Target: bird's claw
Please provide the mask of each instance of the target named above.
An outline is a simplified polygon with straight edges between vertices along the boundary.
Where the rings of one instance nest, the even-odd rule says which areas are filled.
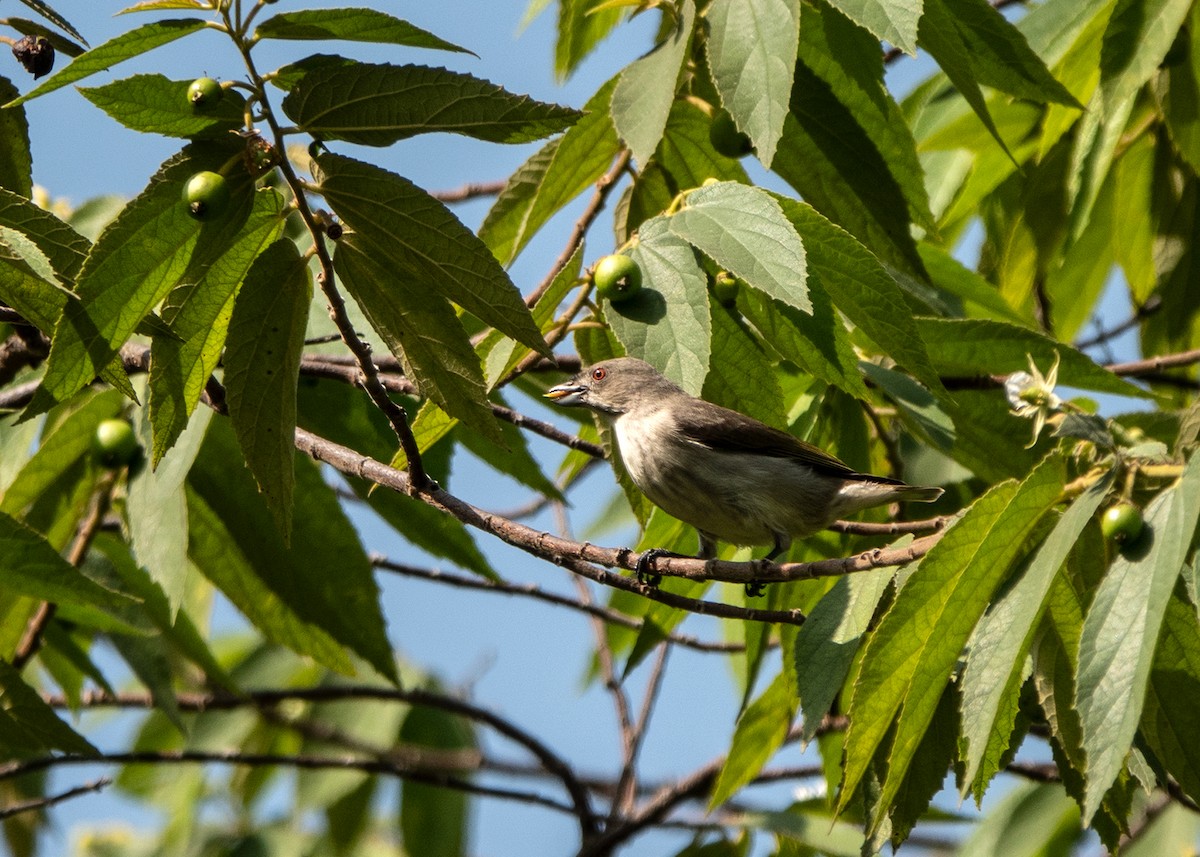
[[[656,587],[661,583],[662,575],[653,573],[649,567],[658,557],[674,555],[668,551],[657,547],[643,552],[635,565],[635,573],[638,583],[652,587]]]
[[[751,581],[744,584],[745,588],[745,593],[748,598],[754,598],[761,597],[765,592],[766,584],[758,581]]]

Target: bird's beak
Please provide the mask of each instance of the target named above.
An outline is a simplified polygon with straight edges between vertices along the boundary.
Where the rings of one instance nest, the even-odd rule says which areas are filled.
[[[582,404],[582,396],[588,391],[586,386],[574,383],[564,383],[551,388],[544,394],[545,397],[554,400],[558,405],[570,406]]]

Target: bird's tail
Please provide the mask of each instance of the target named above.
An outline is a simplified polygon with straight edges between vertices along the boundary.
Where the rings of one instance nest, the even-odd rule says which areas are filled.
[[[939,487],[906,486],[898,486],[893,496],[895,500],[918,502],[933,502],[940,498],[945,491]]]

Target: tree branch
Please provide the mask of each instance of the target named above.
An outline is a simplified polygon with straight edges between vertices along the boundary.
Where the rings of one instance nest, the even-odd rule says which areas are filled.
[[[515,584],[453,574],[445,571],[419,568],[376,555],[370,558],[374,566],[398,574],[457,587],[513,596],[522,596],[564,607],[597,617],[608,623],[639,631],[643,628],[645,623],[618,611],[592,603],[585,603],[543,590],[534,584]],[[745,645],[740,643],[703,641],[693,636],[671,633],[667,638],[673,643],[696,651],[727,654],[745,651]]]
[[[26,812],[43,810],[49,807],[83,795],[99,791],[113,783],[111,778],[104,777],[94,781],[72,788],[57,794],[26,801],[0,808],[0,820],[7,819]]]

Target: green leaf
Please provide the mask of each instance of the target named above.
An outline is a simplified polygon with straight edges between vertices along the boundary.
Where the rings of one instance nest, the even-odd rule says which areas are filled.
[[[310,657],[326,667],[344,673],[353,672],[352,662],[342,647],[319,623],[301,615],[284,597],[271,589],[259,575],[221,518],[193,488],[187,488],[188,552],[195,565],[268,640]]]
[[[514,424],[506,420],[496,419],[492,423],[499,428],[503,446],[487,441],[479,434],[467,431],[457,433],[456,438],[464,447],[484,462],[498,471],[507,475],[546,498],[561,501],[565,500],[558,486],[542,472],[542,467],[531,452],[524,432]]]
[[[501,443],[501,435],[487,400],[487,392],[480,363],[460,320],[449,302],[441,295],[428,289],[423,282],[415,281],[383,266],[380,259],[359,243],[357,234],[350,234],[339,240],[334,262],[339,279],[354,298],[390,350],[403,364],[406,373],[418,386],[422,393],[434,401],[445,411],[497,443]]]
[[[678,81],[691,38],[695,15],[694,0],[682,0],[675,24],[664,41],[650,53],[627,66],[621,73],[612,98],[611,111],[617,132],[630,149],[639,166],[645,166],[655,151],[662,137],[675,96]]]
[[[1017,699],[1023,682],[1026,661],[1054,580],[1072,548],[1104,499],[1110,486],[1109,480],[1100,480],[1074,502],[1058,522],[1014,585],[998,599],[976,629],[970,645],[962,682],[962,730],[960,740],[966,765],[961,781],[963,794],[973,787],[978,801],[987,783],[995,773],[1011,733]],[[985,755],[994,741],[1000,744],[985,762]]]
[[[796,712],[797,700],[789,687],[785,674],[781,672],[757,700],[747,707],[738,720],[728,755],[716,781],[708,805],[710,811],[724,803],[742,787],[754,779],[777,750],[782,746]]]
[[[560,0],[558,4],[557,35],[555,46],[555,75],[561,81],[569,77],[583,60],[615,27],[620,21],[623,13],[621,9],[597,9],[598,0]],[[527,16],[526,21],[532,20]]]
[[[1083,813],[1085,824],[1094,816],[1100,801],[1123,769],[1143,710],[1158,636],[1170,596],[1184,563],[1200,516],[1200,457],[1193,457],[1177,485],[1163,492],[1147,507],[1141,539],[1113,561],[1096,593],[1084,621],[1079,653],[1079,671],[1076,701],[1083,730],[1083,743],[1087,758],[1086,787]]]
[[[76,57],[85,52],[86,47],[67,38],[57,31],[42,24],[31,20],[11,16],[6,18],[6,24],[18,33],[25,35],[41,36],[50,42],[56,52],[71,57]]]
[[[700,396],[709,401],[746,414],[782,430],[787,427],[783,404],[783,397],[775,369],[760,343],[754,339],[731,310],[715,303],[709,306],[712,323],[712,353],[709,370]]]
[[[164,164],[145,190],[129,204],[98,239],[80,274],[76,287],[80,300],[68,303],[57,325],[43,383],[29,410],[34,413],[72,395],[99,374],[97,369],[105,367],[143,319],[189,269],[189,264],[217,256],[229,247],[245,219],[251,203],[251,182],[248,176],[229,180],[233,194],[228,213],[202,225],[190,217],[180,200],[182,183],[198,170],[218,168],[228,156],[229,150],[209,143],[202,147],[190,147]]]
[[[0,225],[21,232],[42,252],[62,284],[68,287],[74,283],[91,246],[89,241],[57,217],[17,194],[0,187]]]
[[[912,131],[902,112],[885,85],[883,59],[878,40],[838,12],[823,4],[803,6],[803,21],[798,48],[799,59],[817,77],[825,82],[836,99],[851,115],[882,156],[885,165],[907,201],[909,212],[914,222],[932,231],[934,224],[924,178],[925,170],[918,157]]]
[[[932,390],[939,391],[942,387],[903,292],[877,259],[855,239],[806,204],[781,197],[776,198],[784,213],[804,242],[809,270],[840,311],[888,354]]]
[[[546,222],[569,202],[594,184],[607,170],[621,148],[609,112],[609,106],[616,81],[615,77],[604,85],[585,105],[583,117],[568,129],[562,137],[550,142],[515,171],[489,211],[479,231],[479,235],[505,267],[510,265],[529,241]]]
[[[240,455],[231,426],[220,420],[211,423],[200,454],[190,473],[189,484],[224,527],[230,549],[236,548],[252,567],[254,576],[303,623],[313,625],[367,661],[379,674],[396,681],[395,666],[380,607],[378,587],[369,561],[353,526],[347,518],[332,488],[324,482],[317,466],[306,457],[297,456],[292,539],[286,547],[250,474],[238,461]],[[194,512],[189,504],[189,521]],[[235,601],[244,612],[245,604]],[[204,573],[215,574],[210,567]]]
[[[61,15],[50,6],[42,0],[20,0],[26,5],[86,45],[86,41],[80,33]]]
[[[1083,106],[1050,72],[1043,61],[1032,49],[1022,33],[986,0],[959,0],[954,4],[953,21],[966,48],[971,66],[979,83],[999,90],[1015,97],[1040,103],[1058,103],[1082,110]]]
[[[771,164],[781,134],[790,101],[799,31],[800,7],[798,0],[714,0],[707,9],[708,38],[706,44],[707,56],[713,79],[724,107],[732,116],[738,128],[754,141],[757,156],[765,164]]]
[[[1076,237],[1082,233],[1109,169],[1138,92],[1158,70],[1175,40],[1192,4],[1184,0],[1117,0],[1103,37],[1100,60],[1100,82],[1081,120],[1072,154],[1072,175],[1068,187],[1071,203],[1071,237]]]
[[[398,274],[431,287],[496,329],[540,352],[547,353],[546,345],[520,295],[489,249],[442,204],[404,178],[360,161],[325,153],[313,163],[320,190],[334,211],[361,236],[363,250],[396,267]]]
[[[737,277],[772,297],[807,313],[813,311],[805,283],[806,268],[805,249],[800,238],[774,198],[763,190],[732,182],[721,182],[700,188],[688,195],[685,207],[669,219],[671,232],[697,247]]]
[[[943,0],[924,0],[924,12],[919,25],[919,45],[931,54],[958,92],[967,102],[1002,149],[1008,154],[1009,150],[992,117],[981,89],[971,52],[972,47],[968,44],[958,26],[955,13],[950,10]]]
[[[142,74],[97,87],[80,87],[79,91],[91,102],[126,127],[145,133],[156,133],[178,138],[200,138],[224,136],[241,128],[244,122],[245,98],[235,89],[225,88],[219,101],[202,110],[192,107],[187,96],[191,81],[173,81],[160,74]]]
[[[205,28],[208,22],[200,19],[185,18],[156,21],[126,32],[84,53],[30,92],[4,105],[10,107],[18,105],[109,68],[128,59],[140,56],[154,49]]]
[[[791,667],[794,671],[803,719],[802,741],[809,742],[815,737],[824,717],[830,710],[846,679],[877,606],[894,575],[893,571],[885,569],[841,576],[811,611],[797,634]]]
[[[895,725],[876,823],[895,798],[963,648],[991,598],[1042,516],[1056,503],[1066,474],[1061,458],[1046,459],[1019,485],[1011,481],[999,483],[973,504],[921,561],[919,572],[911,575],[868,641],[848,709],[851,725],[846,740],[845,773],[838,802],[839,810],[848,804],[885,738]]]
[[[0,148],[0,186],[27,198],[32,195],[32,159],[30,149],[28,120],[24,109],[0,109],[0,138],[7,144]],[[0,102],[9,103],[20,93],[8,78],[0,75]]]
[[[52,748],[74,753],[93,755],[99,752],[93,745],[67,725],[33,688],[26,684],[17,669],[0,660],[0,711],[6,721],[4,732],[12,728],[26,735],[25,741],[9,742],[8,752],[27,756],[38,755],[46,749]]]
[[[149,406],[153,436],[152,461],[156,467],[186,427],[212,373],[218,366],[233,308],[236,292],[256,258],[281,233],[286,204],[282,195],[274,190],[260,190],[254,194],[253,207],[242,232],[232,247],[197,278],[185,277],[168,295],[162,304],[162,315],[176,336],[156,338],[153,343],[149,380]]]
[[[1150,682],[1139,730],[1160,764],[1180,785],[1185,793],[1194,800],[1200,793],[1200,753],[1193,737],[1200,728],[1200,628],[1195,607],[1181,597],[1178,585],[1175,594],[1168,602],[1150,676]]]
[[[673,381],[694,394],[699,394],[708,371],[711,342],[711,329],[707,293],[707,279],[690,246],[671,232],[666,218],[657,218],[642,225],[638,243],[629,253],[642,270],[644,287],[633,296],[617,303],[605,302],[605,317],[613,332],[629,354],[644,359]]]
[[[962,844],[957,853],[974,857],[1051,857],[1069,853],[1080,834],[1078,806],[1063,792],[1061,785],[1026,782],[1019,784],[989,809]]]
[[[396,439],[385,417],[356,389],[341,383],[301,377],[298,421],[303,427],[335,442],[348,445],[378,460],[389,461],[396,450]],[[428,553],[448,560],[479,575],[493,579],[499,579],[474,542],[472,532],[460,522],[420,501],[392,491],[372,490],[376,486],[363,480],[349,479],[350,487],[376,512],[405,539]],[[419,415],[412,423],[415,432],[421,419]]]
[[[291,540],[294,475],[297,380],[312,290],[308,261],[289,238],[281,238],[269,246],[253,263],[238,294],[229,326],[224,362],[224,376],[229,414],[241,451],[273,515],[285,545]]]
[[[579,118],[579,112],[571,108],[540,102],[526,96],[513,94],[492,83],[464,74],[422,66],[355,63],[347,66],[316,66],[295,83],[281,104],[285,113],[303,130],[325,140],[340,140],[372,146],[385,146],[421,133],[450,132],[498,143],[525,143],[561,132]]]
[[[466,794],[461,792],[448,793],[447,789],[409,780],[401,787],[400,804],[400,827],[406,851],[434,857],[460,857],[468,853],[469,807]],[[468,720],[443,711],[424,706],[415,706],[408,711],[400,730],[399,739],[401,746],[448,751],[460,751],[474,749],[478,745]]]
[[[341,8],[334,10],[314,9],[280,13],[260,23],[254,31],[254,39],[309,40],[322,40],[339,39],[351,41],[390,44],[467,53],[472,53],[408,22],[380,11],[366,8]]]
[[[846,16],[868,30],[880,40],[891,43],[909,55],[916,56],[918,24],[923,10],[922,0],[830,0],[831,4]]]
[[[39,498],[77,462],[89,453],[96,428],[101,421],[117,416],[121,407],[120,396],[114,390],[84,397],[64,408],[42,437],[37,450],[19,471],[4,493],[0,506],[0,511],[17,517]]]
[[[212,412],[206,408],[197,413],[180,437],[182,442],[155,468],[146,467],[128,481],[126,516],[130,545],[139,565],[145,569],[151,581],[160,588],[170,617],[176,617],[186,595],[190,568],[187,558],[188,524],[184,483],[203,440]],[[139,435],[145,441],[150,433],[148,412],[142,408]]]
[[[868,393],[858,369],[858,359],[843,321],[824,292],[817,288],[810,288],[809,296],[813,306],[812,314],[806,314],[753,289],[739,289],[737,307],[759,334],[763,342],[767,343],[783,358],[791,361],[811,375],[836,386],[861,399],[868,399]]]
[[[120,593],[104,588],[91,580],[70,564],[40,535],[5,513],[0,512],[0,585],[8,592],[44,601],[88,607],[118,608],[125,599]]]
[[[772,167],[809,204],[857,238],[885,263],[916,274],[923,271],[910,230],[909,201],[875,141],[869,136],[852,111],[841,99],[840,91],[851,86],[847,83],[836,91],[802,62],[797,64],[789,116]]]
[[[936,370],[943,376],[968,377],[983,375],[1005,375],[1019,371],[1028,371],[1029,356],[1043,372],[1048,370],[1058,354],[1060,360],[1059,382],[1067,385],[1120,395],[1148,398],[1150,394],[1099,366],[1079,351],[1030,329],[996,321],[982,320],[917,318],[917,325]]]
[[[963,301],[965,314],[972,316],[982,316],[1022,326],[1030,326],[1030,322],[1016,310],[1003,298],[995,285],[965,266],[944,249],[923,242],[918,248],[925,267],[933,284],[943,291],[953,295]]]

